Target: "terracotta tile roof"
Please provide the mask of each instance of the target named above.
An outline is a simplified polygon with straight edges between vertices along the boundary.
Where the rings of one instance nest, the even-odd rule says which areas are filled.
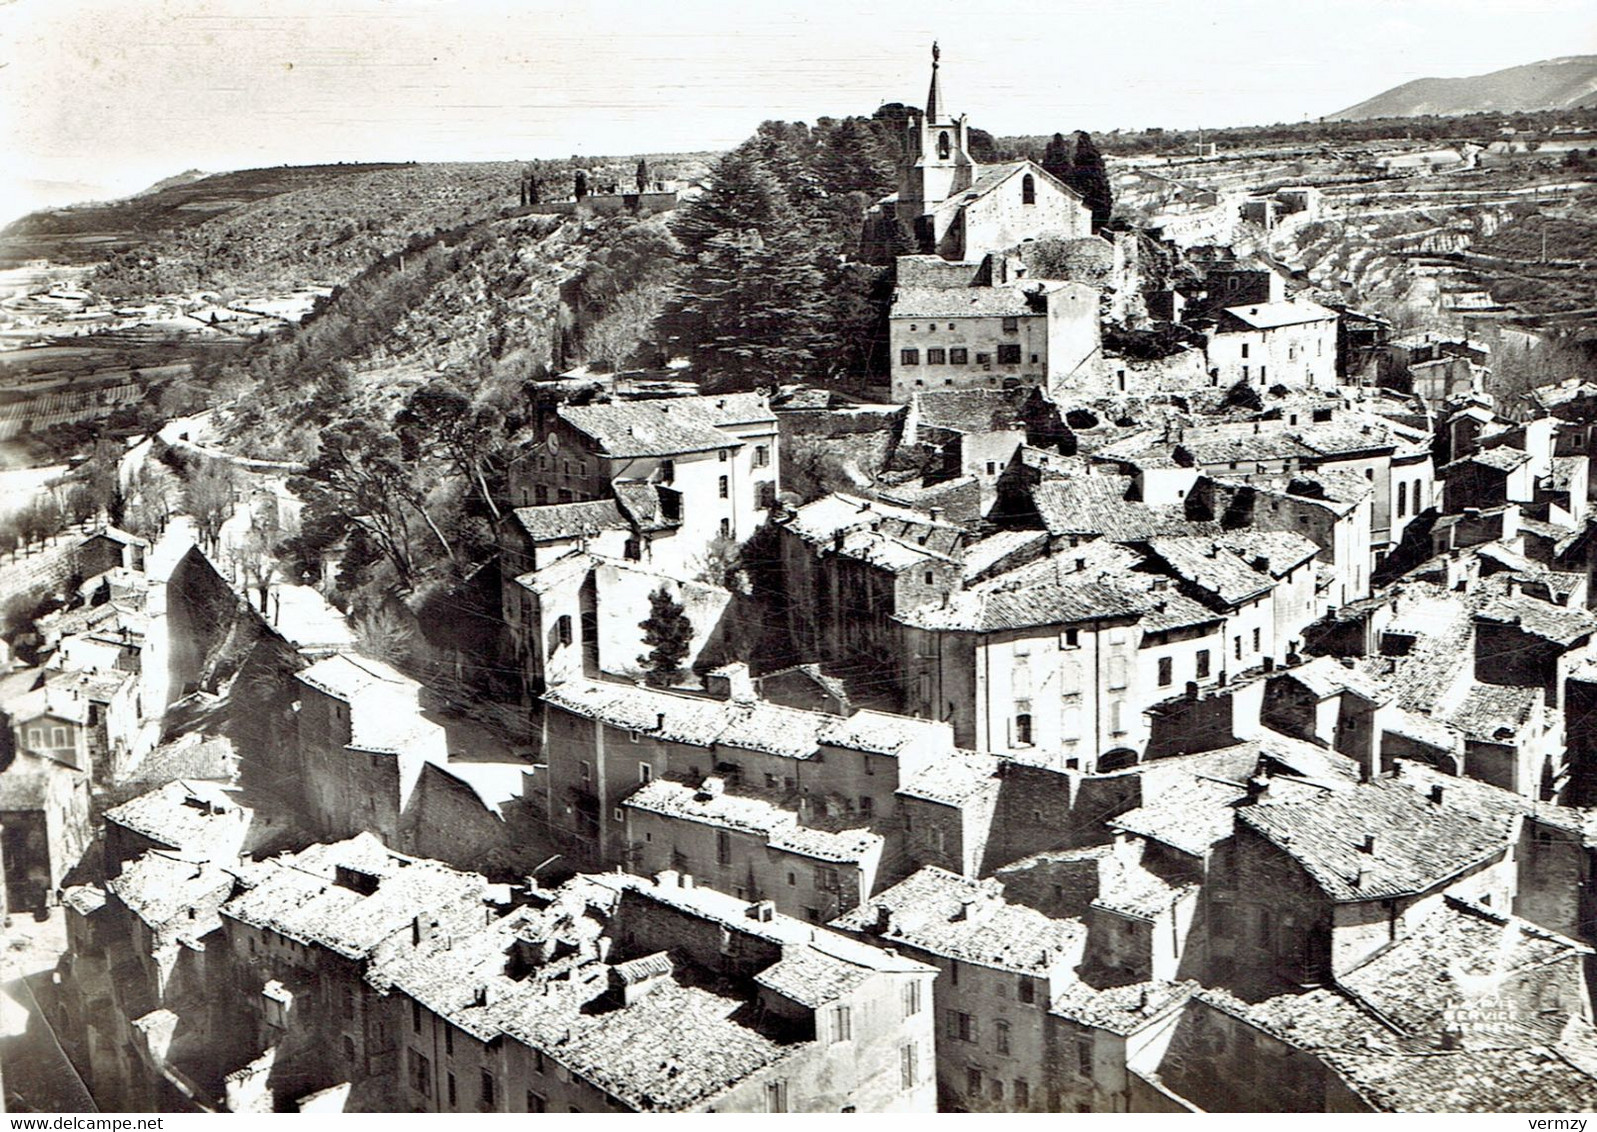
[[[553,504],[515,508],[513,513],[519,526],[534,542],[573,538],[586,534],[595,534],[604,530],[626,528],[628,524],[615,499]]]
[[[251,809],[240,804],[235,790],[226,789],[215,783],[174,781],[104,812],[104,821],[119,825],[175,850],[182,850],[198,859],[214,860],[224,864],[233,864],[242,847],[253,816]]]
[[[1235,823],[1236,803],[1248,795],[1245,787],[1227,782],[1203,777],[1194,777],[1189,786],[1179,791],[1173,791],[1111,819],[1107,823],[1110,828],[1168,845],[1190,855],[1202,857],[1216,844],[1231,836]]]
[[[1378,779],[1344,791],[1329,791],[1312,800],[1262,803],[1237,809],[1237,819],[1299,863],[1328,897],[1337,902],[1360,902],[1422,893],[1503,852],[1502,840],[1494,826],[1462,813],[1435,806],[1404,787]],[[1375,837],[1375,851],[1365,852],[1367,836]]]
[[[645,532],[652,532],[680,526],[680,520],[667,518],[658,485],[639,481],[617,480],[612,485],[620,511],[627,520],[638,529]]]
[[[1086,930],[1078,921],[1051,919],[1036,910],[1006,901],[997,882],[971,880],[930,865],[833,922],[832,926],[847,931],[877,933],[882,909],[889,915],[888,928],[878,938],[958,961],[1024,974],[1042,974],[1074,966],[1083,951]]]
[[[1521,920],[1450,898],[1408,933],[1358,967],[1339,976],[1339,986],[1415,1037],[1432,1043],[1448,1026],[1448,1013],[1482,998],[1496,999],[1524,979],[1545,980],[1550,967],[1561,963],[1577,985],[1583,980],[1579,973],[1590,948]],[[1544,1015],[1516,1018],[1488,1033],[1462,1033],[1464,1045],[1486,1044],[1496,1046],[1557,1041],[1564,1025],[1581,1011],[1578,1001]]]
[[[964,538],[963,528],[953,523],[934,519],[926,512],[886,502],[843,493],[834,493],[798,508],[786,521],[785,528],[805,541],[815,545],[831,546],[837,534],[878,527],[882,533],[914,542],[945,553]],[[920,542],[921,536],[927,537],[924,544]]]
[[[989,632],[1096,621],[1135,618],[1143,608],[1142,594],[1092,578],[1078,582],[1064,582],[1033,590],[968,589],[951,595],[946,606],[927,605],[895,618],[903,623],[928,630]]]
[[[962,806],[978,796],[996,797],[1001,784],[1002,758],[982,752],[958,749],[933,762],[901,784],[897,792],[902,795],[952,806]]]
[[[1042,481],[1032,488],[1031,499],[1045,528],[1052,535],[1081,534],[1100,536],[1115,542],[1136,541],[1163,534],[1179,535],[1211,530],[1219,534],[1218,525],[1189,521],[1179,508],[1153,507],[1126,497],[1131,485],[1131,478],[1100,474]]]
[[[755,982],[804,1006],[818,1008],[849,994],[870,979],[877,972],[824,953],[808,945],[797,944],[784,947],[781,960],[756,974]]]
[[[1597,1109],[1597,1078],[1548,1047],[1507,1050],[1460,1050],[1413,1054],[1366,1052],[1338,1052],[1324,1055],[1326,1061],[1356,1094],[1380,1112],[1588,1112]]]
[[[1256,570],[1235,552],[1210,537],[1159,537],[1148,540],[1148,547],[1177,577],[1227,605],[1236,606],[1269,592],[1275,583],[1268,573]]]
[[[1499,598],[1488,603],[1476,613],[1477,619],[1500,624],[1517,626],[1522,632],[1568,647],[1590,636],[1597,628],[1597,617],[1585,610],[1561,606],[1523,595]]]
[[[1444,465],[1438,470],[1440,474],[1447,475],[1468,465],[1476,465],[1505,473],[1512,472],[1530,461],[1530,457],[1525,451],[1505,446],[1485,449],[1456,459]]]
[[[1279,670],[1276,679],[1290,679],[1302,685],[1318,698],[1323,699],[1349,691],[1372,703],[1383,704],[1391,701],[1393,693],[1381,680],[1353,666],[1345,665],[1330,657],[1318,657],[1294,667]]]
[[[1161,1018],[1184,1002],[1199,986],[1193,981],[1174,983],[1157,980],[1101,987],[1096,987],[1075,978],[1065,979],[1049,1006],[1050,1014],[1093,1028],[1120,1035],[1128,1035]]]
[[[224,915],[307,944],[320,945],[349,958],[366,958],[378,944],[413,922],[418,914],[441,915],[475,909],[478,919],[488,883],[479,875],[460,872],[434,861],[419,860],[388,851],[377,838],[365,833],[332,845],[316,845],[292,856],[270,859],[240,873],[246,890],[223,906]],[[354,869],[377,879],[376,889],[368,895],[338,883],[338,865]]]
[[[862,865],[875,854],[879,855],[884,839],[867,828],[835,832],[800,826],[797,813],[763,799],[711,791],[657,778],[639,788],[621,803],[623,808],[762,836],[772,849],[830,862]]]
[[[1028,298],[1028,292],[1018,286],[990,286],[951,288],[916,286],[898,286],[894,292],[890,318],[901,320],[916,319],[946,319],[968,317],[1044,317],[1047,311],[1037,302]]]
[[[1318,545],[1308,538],[1296,532],[1246,529],[1229,532],[1215,540],[1217,544],[1228,549],[1272,577],[1280,578],[1302,564],[1315,558],[1319,551]]]
[[[938,750],[952,750],[952,728],[946,723],[862,710],[847,718],[760,701],[750,703],[694,697],[635,685],[572,679],[550,688],[542,697],[545,702],[577,715],[664,740],[706,747],[716,743],[797,758],[811,758],[822,744],[881,754],[926,756]]]
[[[149,852],[126,864],[121,873],[107,883],[107,889],[135,915],[154,931],[156,949],[175,942],[194,942],[220,927],[219,909],[233,892],[234,876],[217,862],[195,862],[167,853]],[[196,912],[192,919],[189,914],[191,908]]]
[[[615,458],[662,456],[739,447],[742,442],[732,433],[721,431],[720,424],[740,423],[726,418],[742,417],[753,410],[713,410],[714,398],[688,397],[638,401],[621,401],[598,405],[561,405],[557,414],[573,427],[591,437],[602,453]],[[774,415],[766,411],[764,417],[774,420]]]
[[[1198,892],[1197,884],[1176,884],[1149,870],[1126,849],[1099,858],[1099,891],[1091,906],[1127,917],[1150,922],[1172,912],[1177,903]]]
[[[1581,832],[1587,819],[1586,811],[1535,800],[1476,779],[1446,774],[1425,763],[1404,759],[1397,759],[1390,780],[1428,797],[1434,788],[1442,788],[1442,805],[1460,810],[1488,824],[1496,824],[1507,838],[1516,828],[1516,818],[1523,816],[1544,824],[1575,833]]]
[[[1443,722],[1457,729],[1468,738],[1479,741],[1502,743],[1513,741],[1538,707],[1542,706],[1544,694],[1541,688],[1477,684],[1472,684],[1458,704],[1437,713]]]
[[[1284,300],[1275,302],[1224,308],[1224,312],[1253,329],[1270,329],[1312,322],[1338,319],[1338,313],[1313,302],[1298,300]]]

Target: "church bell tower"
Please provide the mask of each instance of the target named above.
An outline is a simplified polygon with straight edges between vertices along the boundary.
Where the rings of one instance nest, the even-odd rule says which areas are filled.
[[[966,115],[955,117],[948,114],[940,88],[940,47],[934,42],[932,49],[932,70],[924,117],[911,116],[908,123],[905,152],[899,168],[899,216],[906,221],[930,214],[939,204],[969,187],[979,171],[967,151],[968,131]]]

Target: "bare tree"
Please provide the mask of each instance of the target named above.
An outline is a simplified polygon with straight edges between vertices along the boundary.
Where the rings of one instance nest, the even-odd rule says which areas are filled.
[[[600,368],[614,371],[620,368],[648,334],[664,308],[667,296],[665,288],[658,284],[648,284],[622,293],[612,302],[606,315],[588,329],[584,339],[589,360]]]
[[[189,472],[183,491],[183,510],[193,518],[202,542],[213,554],[217,548],[221,527],[233,513],[236,472],[231,464],[218,459],[206,459]]]
[[[416,649],[417,635],[415,626],[389,605],[380,605],[357,619],[355,629],[357,643],[362,653],[401,668],[412,660]]]

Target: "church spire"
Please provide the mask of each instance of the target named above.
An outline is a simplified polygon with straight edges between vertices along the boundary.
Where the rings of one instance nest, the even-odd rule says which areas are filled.
[[[935,40],[932,46],[932,67],[931,78],[925,111],[927,124],[939,121],[938,117],[940,110],[941,98],[938,73],[940,56],[940,48]]]

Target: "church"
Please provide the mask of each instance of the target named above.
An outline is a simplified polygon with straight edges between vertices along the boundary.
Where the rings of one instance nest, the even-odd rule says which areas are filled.
[[[1112,240],[1093,236],[1091,211],[1077,192],[1030,160],[981,165],[970,155],[967,117],[948,114],[940,87],[940,50],[934,43],[931,79],[924,116],[911,114],[898,167],[898,192],[879,201],[867,229],[888,235],[877,244],[893,247],[895,288],[888,319],[891,399],[904,404],[920,393],[1033,386],[1075,385],[1092,377],[1101,350],[1099,289],[1081,282],[1029,274],[1024,245],[1044,239],[1074,246],[1093,245],[1089,259],[1113,260],[1121,253]]]
[[[981,165],[969,154],[967,117],[949,115],[940,88],[940,49],[934,43],[931,78],[924,115],[911,115],[898,170],[898,191],[877,204],[884,219],[895,225],[901,248],[916,254],[935,255],[949,261],[972,262],[1038,237],[1080,238],[1092,235],[1091,212],[1079,194],[1030,160]]]

